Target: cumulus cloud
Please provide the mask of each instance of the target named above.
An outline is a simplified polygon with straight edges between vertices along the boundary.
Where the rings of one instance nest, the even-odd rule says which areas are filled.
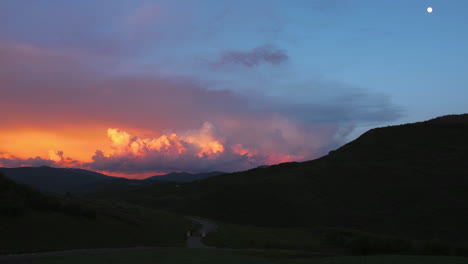
[[[85,164],[83,166],[102,171],[131,173],[156,171],[165,172],[181,170],[185,171],[200,172],[214,170],[229,171],[247,169],[255,166],[290,161],[300,158],[289,153],[274,152],[258,145],[244,146],[239,137],[228,140],[219,132],[215,125],[206,121],[201,128],[177,132],[170,132],[154,137],[140,137],[131,135],[124,131],[116,129],[108,129],[107,133],[114,152],[106,154],[98,149],[93,157],[93,162]]]
[[[218,60],[214,64],[215,66],[232,65],[239,65],[247,67],[254,67],[263,64],[280,65],[288,60],[288,55],[282,50],[275,47],[271,45],[264,45],[255,48],[249,51],[229,51],[223,52]]]

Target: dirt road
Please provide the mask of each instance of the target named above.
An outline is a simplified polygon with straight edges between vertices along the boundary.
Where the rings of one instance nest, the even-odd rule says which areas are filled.
[[[204,233],[208,235],[208,233],[213,232],[216,230],[217,226],[215,223],[205,219],[203,219],[196,217],[191,217],[187,216],[186,218],[190,220],[198,223],[203,226],[202,227],[199,231],[200,233]],[[202,241],[202,237],[200,236],[192,236],[187,238],[186,246],[189,248],[212,248],[205,245]]]

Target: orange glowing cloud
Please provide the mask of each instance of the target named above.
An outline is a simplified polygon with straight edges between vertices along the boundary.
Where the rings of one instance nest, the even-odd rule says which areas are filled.
[[[209,122],[205,122],[200,129],[195,129],[176,132],[172,131],[154,136],[136,136],[126,131],[113,128],[106,130],[112,151],[106,152],[98,150],[92,158],[93,162],[84,165],[94,170],[107,172],[112,175],[139,175],[157,172],[180,171],[193,171],[197,172],[213,170],[222,170],[229,171],[246,169],[260,165],[269,165],[284,162],[295,161],[304,159],[306,155],[266,151],[260,147],[247,147],[226,138],[220,132],[215,125]]]
[[[209,122],[205,122],[202,127],[199,131],[189,131],[184,139],[185,142],[192,144],[197,146],[200,150],[197,154],[198,157],[203,157],[205,156],[210,157],[214,157],[216,154],[225,152],[225,148],[224,146],[217,137],[216,132],[217,134],[216,128],[213,124]]]
[[[143,156],[149,151],[156,151],[160,152],[163,151],[169,154],[181,154],[186,150],[179,138],[175,133],[164,135],[154,138],[142,138],[134,137],[125,131],[120,130],[112,128],[109,128],[107,131],[108,138],[112,141],[111,145],[112,151],[111,155],[119,155],[126,154],[130,153],[135,156]]]
[[[245,148],[240,144],[236,144],[231,147],[231,148],[233,152],[238,154],[241,155],[245,155],[249,157],[253,157],[253,156],[258,154],[258,151],[254,149],[255,150],[252,150]]]
[[[64,152],[60,151],[49,150],[49,160],[56,162],[58,162],[62,161],[63,157],[63,153]]]
[[[185,135],[180,136],[175,133],[164,134],[153,138],[142,138],[131,135],[125,131],[112,128],[107,129],[107,135],[111,142],[112,151],[109,155],[114,156],[130,154],[136,157],[143,157],[155,152],[164,154],[170,156],[186,155],[191,148],[196,150],[196,156],[200,158],[204,157],[208,158],[212,158],[216,156],[216,154],[223,153],[225,148],[218,138],[217,140],[212,132],[215,128],[211,123],[206,122],[200,130],[194,130],[186,132]]]
[[[304,160],[305,157],[302,155],[293,155],[278,153],[272,153],[271,155],[270,153],[265,161],[266,166],[267,165],[276,164],[287,162],[298,161]]]

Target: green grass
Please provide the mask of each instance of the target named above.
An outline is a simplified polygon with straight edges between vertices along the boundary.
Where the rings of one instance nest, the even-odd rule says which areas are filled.
[[[273,228],[227,224],[220,224],[215,232],[209,234],[204,240],[205,243],[210,246],[230,248],[250,248],[273,249],[316,249],[323,248],[322,234],[317,229],[307,228]]]
[[[258,253],[253,255],[245,252],[216,250],[185,249],[181,248],[161,248],[163,249],[139,250],[126,252],[73,256],[47,257],[33,260],[31,263],[40,264],[58,264],[62,263],[77,264],[122,264],[126,263],[139,264],[177,264],[190,263],[217,264],[221,263],[226,264],[236,264],[240,263],[245,264],[298,264],[302,263],[317,264],[388,264],[461,264],[468,263],[468,258],[454,257],[422,256],[377,256],[355,257],[343,257],[321,258],[313,257],[301,258],[293,257],[289,258],[281,257],[274,257]]]
[[[89,219],[57,212],[47,212],[30,210],[20,217],[0,217],[0,254],[30,252],[39,252],[69,249],[147,246],[185,246],[186,231],[195,225],[181,216],[165,212],[119,203],[94,204],[98,212],[96,219]]]

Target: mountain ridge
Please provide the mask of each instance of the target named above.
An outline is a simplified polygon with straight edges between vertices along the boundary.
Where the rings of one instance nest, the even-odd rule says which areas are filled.
[[[224,173],[215,171],[211,172],[193,174],[184,172],[178,173],[170,173],[158,176],[154,176],[144,179],[133,179],[111,176],[96,172],[77,168],[57,168],[46,166],[28,167],[6,168],[0,167],[0,172],[2,172],[9,178],[20,184],[26,184],[42,192],[51,193],[78,193],[76,194],[90,193],[98,190],[109,189],[134,189],[139,187],[168,181],[183,182],[193,181],[215,176]]]
[[[143,180],[150,181],[169,181],[182,182],[186,182],[204,179],[207,178],[220,175],[225,173],[226,172],[216,171],[210,171],[212,172],[198,173],[194,173],[196,174],[185,172],[174,172],[162,175],[153,176],[145,179]]]

